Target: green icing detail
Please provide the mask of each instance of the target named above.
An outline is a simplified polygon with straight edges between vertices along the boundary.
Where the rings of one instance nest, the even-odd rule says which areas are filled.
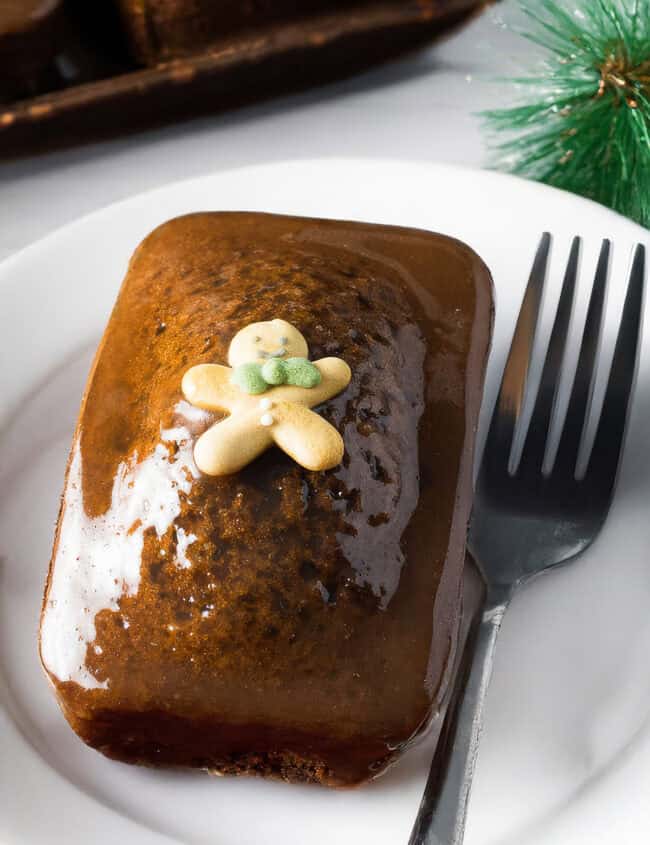
[[[282,359],[274,358],[266,361],[262,366],[261,372],[264,379],[269,385],[280,385],[286,383],[285,363]]]
[[[262,365],[255,363],[244,363],[233,370],[232,381],[244,392],[252,395],[264,393],[269,387],[285,384],[307,388],[313,388],[321,382],[322,377],[320,372],[314,364],[305,358],[294,357],[286,360],[277,358],[268,360]]]
[[[306,359],[297,357],[287,359],[284,363],[287,384],[298,386],[305,388],[312,388],[318,385],[321,381],[321,373],[315,365]]]
[[[250,394],[259,394],[267,391],[268,385],[262,374],[262,369],[260,365],[256,363],[245,363],[234,369],[232,376],[232,382],[238,386],[244,392]]]

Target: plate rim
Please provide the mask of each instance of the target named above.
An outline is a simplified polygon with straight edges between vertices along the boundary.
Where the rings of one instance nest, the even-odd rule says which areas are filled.
[[[243,172],[292,168],[345,167],[375,168],[385,166],[418,170],[423,169],[430,171],[450,171],[463,178],[477,177],[510,184],[528,190],[538,191],[549,196],[562,197],[593,212],[608,215],[637,230],[641,239],[650,239],[650,230],[612,209],[593,200],[541,182],[486,167],[473,167],[440,161],[412,160],[391,157],[321,156],[322,157],[291,158],[259,163],[238,165],[237,167],[212,170],[205,174],[184,179],[174,180],[104,205],[58,226],[39,238],[3,258],[0,262],[0,272],[4,272],[15,260],[22,259],[31,252],[48,245],[51,239],[56,239],[66,232],[86,223],[107,212],[114,212],[133,203],[153,200],[164,193],[187,189],[194,184],[198,184],[223,176],[235,176]],[[0,285],[4,280],[0,276]]]

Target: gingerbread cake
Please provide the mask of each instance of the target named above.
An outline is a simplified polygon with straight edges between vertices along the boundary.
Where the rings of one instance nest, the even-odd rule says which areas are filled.
[[[328,22],[327,15],[348,13],[351,33],[355,28],[355,21],[369,14],[380,15],[391,6],[381,0],[259,0],[250,3],[239,0],[137,0],[112,0],[117,2],[134,57],[144,64],[153,65],[208,49],[216,50],[227,49],[233,39],[244,33],[257,33],[262,38],[283,38],[280,27],[290,25],[301,26],[320,15],[323,22],[322,39],[327,40],[331,34],[330,30],[340,25],[333,20]],[[431,21],[433,31],[436,25],[441,29],[465,19],[469,14],[485,4],[485,0],[403,0],[403,6],[417,7],[422,21]]]
[[[338,786],[359,784],[381,773],[437,716],[450,694],[458,660],[466,534],[471,501],[473,447],[491,330],[492,292],[489,271],[469,247],[447,237],[405,228],[247,213],[200,213],[171,220],[152,232],[135,251],[89,377],[72,446],[39,629],[41,659],[67,721],[84,741],[112,758],[134,763],[191,767],[222,773],[253,773]]]

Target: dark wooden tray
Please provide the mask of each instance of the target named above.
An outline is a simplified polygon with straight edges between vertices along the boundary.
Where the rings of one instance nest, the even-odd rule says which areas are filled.
[[[82,21],[73,33],[69,78],[56,80],[57,90],[11,103],[0,104],[0,157],[11,157],[118,134],[230,108],[286,92],[345,77],[377,63],[424,44],[460,23],[484,4],[483,0],[385,0],[376,3],[353,6],[312,17],[244,33],[220,41],[204,52],[143,69],[137,68],[111,26],[102,27],[101,20],[93,20],[86,30]]]

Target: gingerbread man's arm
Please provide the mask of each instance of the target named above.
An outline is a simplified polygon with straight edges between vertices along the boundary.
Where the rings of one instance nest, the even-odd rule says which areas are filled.
[[[230,382],[232,372],[231,368],[215,364],[202,364],[193,367],[186,372],[182,380],[182,392],[188,402],[202,409],[214,411],[221,411],[231,413],[237,402],[241,401],[242,395],[241,390]]]
[[[321,374],[321,383],[311,388],[305,388],[296,386],[286,385],[274,388],[272,396],[273,400],[293,402],[309,407],[313,407],[332,398],[344,390],[348,385],[351,379],[351,369],[341,358],[330,357],[311,362],[317,367]]]

